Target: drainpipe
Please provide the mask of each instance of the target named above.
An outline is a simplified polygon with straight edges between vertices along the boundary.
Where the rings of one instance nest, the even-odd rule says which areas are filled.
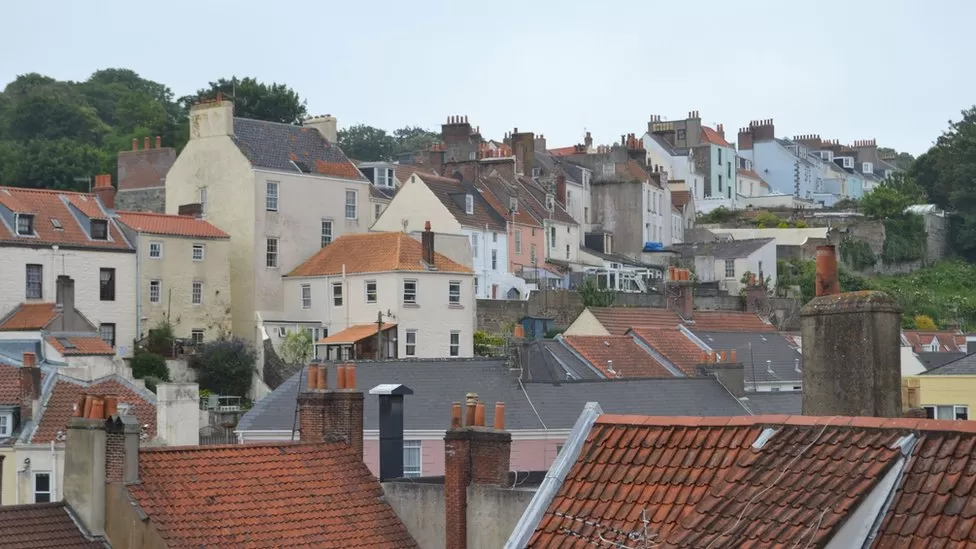
[[[141,293],[143,288],[141,283],[142,256],[139,244],[141,241],[142,233],[138,232],[136,236],[136,277],[137,281],[136,302],[137,312],[135,321],[136,323],[136,328],[137,340],[141,340],[143,335],[142,332],[141,315],[142,309],[142,295]]]
[[[50,486],[51,494],[51,501],[59,501],[57,496],[58,494],[57,479],[59,478],[57,464],[57,455],[55,449],[55,443],[52,439],[50,443],[52,465],[51,482]]]

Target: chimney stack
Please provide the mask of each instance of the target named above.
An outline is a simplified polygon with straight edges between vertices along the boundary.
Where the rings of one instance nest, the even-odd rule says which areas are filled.
[[[967,336],[966,338],[967,354],[972,354],[976,353],[976,336]]]
[[[202,204],[198,203],[193,203],[189,204],[178,205],[178,215],[183,216],[187,216],[197,218],[202,218],[203,214],[203,209]]]
[[[666,283],[676,288],[677,291],[672,295],[668,297],[667,307],[674,311],[686,321],[692,319],[694,307],[694,285],[691,274],[689,270],[671,267],[669,270],[669,277]]]
[[[234,119],[233,102],[224,100],[219,93],[217,99],[213,101],[201,102],[191,106],[189,116],[190,140],[213,137],[228,136],[234,136],[233,117]]]
[[[445,436],[445,467],[444,494],[447,549],[466,549],[468,545],[467,512],[467,501],[468,487],[473,485],[503,486],[508,484],[511,447],[511,434],[505,430],[505,409],[503,403],[495,403],[492,427],[488,426],[484,404],[475,393],[466,394],[465,411],[462,419],[462,404],[456,401],[452,407],[450,427]]]
[[[65,314],[69,314],[73,312],[75,307],[74,282],[72,278],[66,275],[59,275],[56,280],[56,309]]]
[[[362,460],[363,452],[363,410],[364,394],[356,390],[356,370],[353,362],[336,366],[336,389],[328,389],[328,365],[313,363],[308,365],[307,384],[302,389],[298,399],[301,440],[305,442],[330,442],[343,441],[349,444],[357,456]]]
[[[801,309],[803,369],[803,414],[818,416],[853,416],[900,417],[902,413],[900,336],[902,310],[895,300],[884,292],[868,291],[837,293],[836,272],[836,259],[832,245],[817,248],[817,296]]]
[[[303,126],[315,129],[331,144],[337,144],[338,140],[337,133],[337,119],[329,114],[307,118],[303,122]]]
[[[107,209],[115,209],[115,197],[116,191],[112,183],[112,176],[108,174],[95,175],[93,192]]]
[[[587,152],[592,148],[593,140],[591,134],[588,130],[585,134],[584,140],[584,144],[587,150]]]
[[[199,388],[197,383],[159,383],[156,390],[157,430],[159,434],[168,445],[175,446],[194,446],[199,445]]]
[[[425,263],[431,267],[435,266],[435,261],[434,234],[431,230],[431,226],[430,221],[425,221],[425,229],[422,235],[422,258]]]
[[[555,193],[555,198],[557,202],[567,208],[567,185],[565,175],[561,173],[556,176]]]
[[[41,375],[40,368],[37,367],[36,354],[32,352],[25,352],[23,355],[23,367],[19,370],[20,378],[20,421],[22,425],[33,418],[41,393]]]
[[[403,444],[404,416],[404,396],[413,394],[412,390],[403,385],[395,384],[383,384],[370,389],[370,394],[378,395],[379,401],[379,427],[380,447],[379,478],[380,482],[403,477],[403,463],[404,459]]]

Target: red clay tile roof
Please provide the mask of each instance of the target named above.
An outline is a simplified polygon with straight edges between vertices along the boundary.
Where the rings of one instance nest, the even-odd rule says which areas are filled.
[[[55,310],[55,304],[50,302],[45,302],[41,303],[21,303],[0,325],[0,331],[26,331],[41,330],[50,324],[56,317],[58,313]]]
[[[353,548],[413,548],[418,547],[396,514],[383,499],[382,487],[346,443],[301,444],[271,444],[142,449],[139,457],[140,483],[126,487],[169,547],[223,547],[252,548],[280,547]]]
[[[683,207],[689,203],[691,199],[691,195],[689,190],[680,190],[676,191],[671,191],[671,199],[672,205],[679,208]]]
[[[118,215],[121,222],[134,230],[149,234],[169,236],[179,236],[203,238],[229,238],[228,234],[205,220],[187,216],[172,215],[153,213],[119,211]]]
[[[630,159],[624,163],[617,163],[615,170],[618,175],[630,178],[641,182],[649,180],[649,175],[641,165],[636,160]]]
[[[732,147],[717,131],[707,126],[701,126],[701,132],[702,130],[701,138],[702,142],[716,145],[724,147]]]
[[[637,344],[630,336],[563,336],[566,343],[608,378],[629,378],[674,377],[674,375]],[[608,361],[612,361],[613,372],[609,371]]]
[[[940,345],[937,352],[958,352],[960,345],[965,351],[965,336],[960,336],[953,330],[938,331],[904,330],[903,333],[905,338],[916,353],[923,352],[922,346],[932,344],[937,336]],[[957,340],[961,337],[962,343]]]
[[[86,382],[59,376],[43,408],[38,426],[31,439],[32,443],[47,443],[56,439],[58,431],[65,431],[73,414],[73,409],[78,397],[83,394],[102,395],[118,395],[120,402],[131,404],[140,425],[149,425],[147,432],[150,439],[156,437],[156,405],[151,402],[132,385],[115,375],[90,382]]]
[[[590,307],[589,310],[606,329],[613,335],[624,335],[631,327],[636,326],[658,328],[673,328],[681,323],[681,319],[671,310],[662,308]]]
[[[404,164],[399,164],[395,166],[395,177],[399,183],[403,184],[414,174],[433,176],[438,177],[432,171],[420,165]]]
[[[0,362],[0,404],[5,405],[20,405],[20,371],[19,367]]]
[[[730,418],[615,416],[603,415],[595,422],[576,460],[536,528],[529,546],[536,548],[575,547],[621,543],[640,548],[640,540],[626,538],[628,533],[642,533],[645,512],[653,546],[673,548],[782,547],[824,547],[875,489],[901,458],[901,443],[911,450],[910,458],[872,547],[976,547],[976,426],[973,422],[908,419],[762,416]],[[759,448],[753,447],[767,426],[775,430]]]
[[[630,330],[647,344],[687,375],[692,377],[697,375],[697,365],[702,362],[701,357],[702,349],[677,328],[664,328],[634,327]]]
[[[63,502],[5,506],[0,507],[0,547],[12,549],[103,549],[108,547],[104,540],[96,539],[90,540],[81,532],[75,518],[71,516],[68,505]]]
[[[568,146],[570,147],[565,147],[550,149],[548,151],[551,155],[556,156],[569,156],[577,154],[577,146]]]
[[[315,344],[348,344],[358,342],[368,337],[377,337],[377,326],[374,324],[357,324],[318,340]],[[397,324],[395,323],[383,323],[380,328],[384,331],[394,328]]]
[[[755,313],[732,311],[699,311],[695,310],[693,318],[694,324],[687,324],[688,328],[695,331],[716,332],[736,332],[740,333],[771,332],[775,331],[775,327],[766,322]]]
[[[29,213],[34,215],[33,226],[36,236],[31,237],[14,235],[14,228],[0,220],[0,242],[23,244],[40,247],[53,245],[116,250],[133,250],[112,219],[108,221],[109,241],[94,241],[89,238],[89,221],[84,216],[100,219],[108,219],[108,215],[94,195],[47,190],[6,187],[0,187],[0,210],[6,209],[14,213]],[[62,228],[57,230],[52,220],[58,222]],[[72,211],[72,206],[77,209],[79,213]],[[80,222],[76,215],[82,216]]]
[[[114,355],[115,351],[98,335],[90,336],[47,336],[46,341],[51,345],[60,353],[65,356],[84,356],[107,355]],[[67,340],[74,348],[67,348],[62,344],[62,340]]]
[[[341,274],[344,267],[346,274],[404,271],[427,272],[426,268],[422,262],[422,247],[419,241],[407,234],[398,232],[376,232],[374,233],[348,234],[340,237],[294,269],[288,276],[321,276]],[[455,262],[442,254],[435,252],[435,266],[438,272],[471,273],[471,269]]]
[[[754,170],[750,169],[738,168],[737,170],[737,174],[746,177],[752,178],[761,181],[762,179]]]

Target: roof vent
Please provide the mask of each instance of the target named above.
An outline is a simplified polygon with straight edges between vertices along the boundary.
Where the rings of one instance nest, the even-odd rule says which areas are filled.
[[[762,449],[765,445],[772,437],[776,432],[774,428],[766,427],[760,434],[752,445],[752,449]]]
[[[767,360],[766,363],[766,370],[770,375],[774,375],[774,372],[772,368],[771,361],[772,360]]]

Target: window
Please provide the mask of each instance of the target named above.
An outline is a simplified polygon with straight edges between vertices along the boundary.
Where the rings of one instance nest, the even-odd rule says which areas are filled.
[[[758,270],[759,274],[762,274],[763,272],[763,265],[762,261],[758,261]]]
[[[615,164],[611,163],[607,163],[602,165],[602,171],[604,176],[613,176],[615,173]]]
[[[100,301],[115,301],[115,268],[102,268],[100,271]]]
[[[584,207],[584,211],[583,222],[585,223],[589,223],[589,219],[588,212],[589,214],[589,209],[588,207]]]
[[[33,487],[34,503],[47,503],[52,501],[52,490],[51,477],[50,473],[44,472],[35,472],[33,475]]]
[[[26,264],[26,299],[43,299],[43,266],[39,264]]]
[[[534,167],[532,169],[532,177],[539,177],[541,172],[540,168]]]
[[[555,248],[556,244],[556,227],[551,225],[549,233],[550,247],[551,248]]]
[[[266,181],[266,211],[278,211],[279,183],[274,181]]]
[[[191,301],[192,305],[198,305],[202,304],[203,290],[203,283],[200,281],[192,281]]]
[[[509,210],[513,213],[518,211],[518,201],[517,197],[510,197],[509,200]]]
[[[366,303],[377,303],[377,281],[373,280],[369,280],[365,282],[365,293]]]
[[[459,305],[461,301],[461,281],[449,281],[449,304],[455,305]]]
[[[679,140],[684,140],[686,137],[686,130],[684,129],[680,129],[676,130],[676,138]]]
[[[492,239],[493,243],[497,243],[498,235],[498,233],[496,232],[492,232]]]
[[[158,241],[154,241],[149,243],[149,259],[161,259],[162,255],[163,243]]]
[[[347,190],[345,194],[345,219],[357,219],[357,192],[353,190]]]
[[[9,437],[12,432],[12,420],[13,418],[12,414],[0,414],[0,437]]]
[[[849,169],[853,169],[853,158],[851,157],[841,157],[842,159],[842,163],[844,168]]]
[[[421,441],[413,440],[415,441],[403,441],[403,474],[405,478],[418,477],[422,476]]]
[[[161,280],[151,280],[149,283],[149,299],[150,303],[155,304],[159,304],[161,300]]]
[[[721,165],[722,163],[722,149],[718,148],[720,149],[717,149],[718,155],[718,164]]]
[[[99,325],[99,332],[102,339],[113,348],[115,347],[116,331],[116,325],[113,323],[107,323]]]
[[[497,262],[497,250],[492,248],[491,253],[491,268],[492,270],[496,270],[498,269]]]
[[[415,280],[405,280],[403,284],[403,303],[408,304],[417,304],[417,298],[418,282]]]
[[[192,260],[196,262],[203,261],[204,259],[204,244],[192,244]]]
[[[450,331],[449,350],[449,356],[455,357],[459,356],[460,344],[460,331]]]
[[[208,209],[208,192],[207,187],[200,187],[199,190],[199,201],[201,208],[201,215],[206,216]]]
[[[929,419],[952,420],[968,420],[968,406],[962,405],[932,405],[930,406],[923,406]]]
[[[375,168],[376,180],[376,185],[391,188],[395,186],[394,170],[390,168]]]
[[[522,254],[522,230],[516,230],[514,234],[515,252],[517,254]]]
[[[382,204],[376,204],[375,206],[374,219],[378,219],[380,217],[382,210]]]
[[[477,298],[479,290],[479,281],[477,277],[475,277],[474,280],[474,294],[476,298]]]
[[[725,259],[725,278],[735,278],[735,264],[734,259]]]
[[[107,220],[99,219],[92,219],[90,223],[91,237],[94,240],[108,240],[108,224]]]
[[[301,284],[301,297],[302,309],[310,309],[312,305],[311,287],[310,284]]]
[[[862,173],[869,174],[873,173],[873,163],[869,162],[865,162],[863,163],[862,164]]]
[[[63,225],[62,225],[60,220],[56,218],[51,218],[50,220],[52,225],[54,229],[59,230],[63,230]]]
[[[477,259],[479,254],[479,239],[477,234],[471,234],[471,242],[473,258]]]
[[[33,222],[34,216],[29,214],[16,214],[16,231],[18,235],[29,236],[34,235],[33,226]]]
[[[343,306],[343,286],[341,282],[332,284],[332,290],[333,304],[335,307],[339,307]]]
[[[465,213],[468,215],[472,215],[474,212],[474,197],[470,194],[465,194]]]
[[[568,243],[566,246],[566,258],[567,260],[570,259],[570,246]]]
[[[720,173],[718,176],[718,191],[721,192],[722,192],[723,186],[723,177]]]
[[[333,236],[333,221],[331,220],[323,219],[321,222],[321,247],[323,248],[332,242]]]
[[[648,212],[652,212],[653,210],[653,198],[652,191],[648,189],[647,194],[647,203],[646,207]]]
[[[407,330],[405,333],[405,356],[410,357],[416,356],[417,332],[416,330]]]
[[[283,338],[287,337],[287,328],[283,326],[279,326],[277,329],[277,333],[279,338],[283,339]]]
[[[266,247],[266,268],[278,268],[278,238],[267,238]]]

